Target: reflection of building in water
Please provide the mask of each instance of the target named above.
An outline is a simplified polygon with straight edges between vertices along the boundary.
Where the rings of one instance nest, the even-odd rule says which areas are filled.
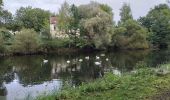
[[[55,61],[51,61],[52,69],[51,70],[51,74],[52,78],[59,78],[59,75],[58,74],[63,71],[66,71],[67,63],[63,62],[65,61],[61,61],[58,63]]]
[[[78,63],[74,64],[76,63],[72,64],[67,64],[66,61],[62,61],[58,62],[54,61],[51,61],[51,65],[52,67],[51,72],[52,78],[59,78],[60,74],[64,72],[71,72],[80,71],[81,67],[81,63]]]

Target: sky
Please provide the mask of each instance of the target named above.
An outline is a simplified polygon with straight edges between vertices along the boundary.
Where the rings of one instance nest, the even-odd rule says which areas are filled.
[[[96,1],[100,3],[107,4],[111,7],[112,7],[114,15],[114,20],[117,21],[120,19],[119,13],[123,3],[125,2],[130,4],[132,11],[133,17],[136,19],[140,17],[141,16],[145,16],[150,9],[154,7],[154,6],[162,3],[166,3],[167,0],[3,0],[4,4],[4,9],[5,9],[15,14],[15,11],[21,7],[24,7],[31,6],[35,8],[41,8],[46,10],[50,10],[52,12],[57,13],[64,1],[67,1],[70,5],[73,4],[77,5],[78,6],[82,4],[87,4],[91,1]]]

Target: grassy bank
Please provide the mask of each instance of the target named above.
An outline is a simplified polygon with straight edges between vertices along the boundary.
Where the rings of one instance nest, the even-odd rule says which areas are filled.
[[[46,96],[47,97],[41,96],[36,99],[41,100],[92,100],[90,99],[97,100],[140,100],[138,99],[147,100],[152,100],[156,95],[165,91],[170,90],[170,74],[160,74],[160,72],[165,72],[161,70],[159,73],[152,69],[148,68],[142,69],[144,68],[137,70],[137,72],[133,73],[126,74],[121,76],[116,76],[110,73],[106,74],[103,78],[97,80],[91,83],[86,84],[82,84],[81,86],[74,88],[67,88],[63,89],[59,92],[55,94]],[[162,67],[167,66],[169,67],[170,65],[163,65],[164,66]]]

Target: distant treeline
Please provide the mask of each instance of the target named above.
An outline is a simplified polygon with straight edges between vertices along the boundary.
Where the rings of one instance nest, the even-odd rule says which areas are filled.
[[[21,53],[28,54],[26,53],[47,52],[54,49],[59,48],[70,48],[72,47],[82,49],[86,48],[90,48],[102,50],[113,49],[142,49],[155,48],[159,49],[164,48],[168,48],[170,40],[170,10],[169,6],[165,4],[161,4],[156,6],[148,12],[147,16],[141,17],[137,20],[133,19],[132,13],[129,4],[124,3],[120,11],[120,20],[117,25],[113,19],[114,14],[111,7],[105,4],[101,4],[96,2],[90,2],[89,4],[77,6],[75,5],[70,5],[65,1],[61,6],[58,14],[54,14],[48,11],[43,10],[39,8],[26,7],[22,7],[16,11],[15,15],[13,15],[8,11],[3,9],[3,3],[1,3],[0,12],[0,50],[1,54],[4,53]],[[50,24],[49,22],[50,16],[56,16],[58,21],[58,29],[68,35],[70,37],[59,39],[61,38],[53,38],[50,33]],[[79,36],[75,35],[76,30],[79,30]]]

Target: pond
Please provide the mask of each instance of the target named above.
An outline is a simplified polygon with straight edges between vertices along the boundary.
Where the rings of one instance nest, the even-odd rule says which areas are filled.
[[[165,63],[170,61],[170,54],[169,50],[163,50],[159,51],[131,51],[111,52],[107,53],[101,52],[88,54],[88,53],[81,54],[59,55],[54,54],[52,55],[44,55],[28,56],[0,57],[0,100],[22,100],[29,97],[35,97],[39,95],[45,95],[49,93],[52,93],[62,88],[63,84],[69,84],[74,87],[77,86],[83,82],[87,82],[95,80],[95,79],[103,76],[107,72],[111,72],[114,74],[120,75],[126,72],[129,72],[135,70],[135,65],[141,62],[154,67],[159,64]]]

